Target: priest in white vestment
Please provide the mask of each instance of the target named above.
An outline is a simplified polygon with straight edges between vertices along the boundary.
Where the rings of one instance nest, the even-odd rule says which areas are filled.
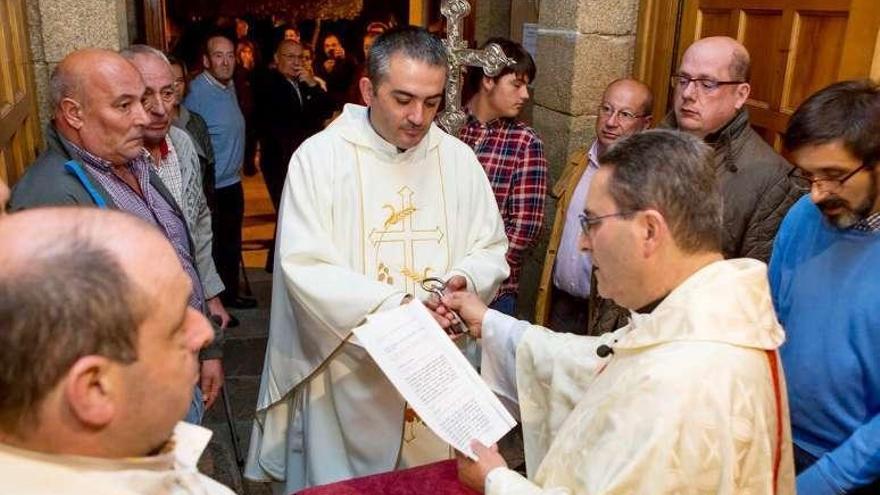
[[[361,79],[361,90],[369,108],[349,104],[328,128],[305,142],[293,155],[281,202],[272,302],[269,340],[245,476],[255,480],[272,481],[278,493],[291,493],[302,488],[385,471],[450,456],[448,447],[438,441],[440,450],[419,456],[418,445],[432,434],[424,429],[411,444],[403,442],[405,402],[351,333],[370,314],[396,307],[412,297],[427,298],[419,283],[427,276],[448,279],[450,289],[466,289],[488,302],[509,272],[505,259],[507,243],[503,225],[488,181],[472,150],[431,123],[443,95],[446,73],[445,51],[442,44],[421,28],[392,30],[376,40],[370,53],[370,79]],[[446,326],[450,321],[435,313]]]
[[[785,336],[775,317],[764,263],[749,259],[723,260],[720,253],[721,201],[714,182],[711,150],[693,137],[669,131],[649,131],[623,140],[602,157],[582,217],[582,248],[592,252],[601,294],[632,310],[629,325],[598,338],[556,333],[490,310],[464,292],[444,297],[446,306],[459,310],[473,332],[483,336],[483,375],[497,393],[519,405],[523,427],[528,479],[507,468],[496,450],[476,445],[477,463],[460,456],[459,475],[464,483],[490,494],[582,494],[586,495],[661,494],[794,494],[793,463],[785,386],[776,351]]]

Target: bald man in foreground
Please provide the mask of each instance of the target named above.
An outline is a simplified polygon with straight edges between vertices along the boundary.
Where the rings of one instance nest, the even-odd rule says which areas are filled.
[[[205,295],[194,253],[194,244],[182,210],[158,174],[152,170],[152,157],[143,147],[148,130],[154,132],[149,114],[162,102],[153,94],[147,94],[145,84],[137,68],[116,52],[98,49],[81,49],[68,54],[51,74],[50,87],[53,118],[45,133],[47,148],[14,187],[10,203],[10,211],[43,206],[75,205],[123,210],[157,227],[174,247],[181,265],[191,281],[190,306],[203,313],[206,308]],[[196,389],[188,421],[199,424],[205,408],[210,406],[218,396],[223,379],[220,338],[213,345],[201,351],[201,386]],[[109,230],[105,235],[117,235]]]
[[[180,422],[190,405],[192,388],[198,377],[198,351],[212,339],[212,329],[203,315],[188,305],[192,282],[182,269],[175,250],[155,227],[124,213],[83,208],[36,209],[0,217],[0,363],[0,493],[22,495],[45,494],[194,494],[227,495],[233,492],[198,472],[196,464],[212,433],[205,428]]]

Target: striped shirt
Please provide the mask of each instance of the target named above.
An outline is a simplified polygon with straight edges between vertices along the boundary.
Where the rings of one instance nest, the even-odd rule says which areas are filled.
[[[189,299],[189,305],[202,313],[204,306],[204,300],[201,282],[195,267],[185,222],[178,208],[168,202],[150,182],[150,170],[152,158],[146,150],[138,157],[125,165],[136,179],[143,195],[139,194],[130,186],[115,174],[111,163],[80,148],[68,141],[69,145],[79,156],[90,173],[107,192],[117,208],[132,214],[157,227],[172,244],[184,270],[191,280],[193,289]]]
[[[542,142],[534,130],[522,122],[507,118],[499,118],[484,124],[471,115],[460,133],[460,139],[473,148],[489,179],[504,223],[509,245],[506,257],[510,268],[510,277],[502,283],[497,297],[507,294],[517,295],[520,274],[526,251],[538,241],[544,215],[548,171]]]

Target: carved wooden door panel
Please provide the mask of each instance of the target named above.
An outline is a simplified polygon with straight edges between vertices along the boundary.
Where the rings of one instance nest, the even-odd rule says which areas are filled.
[[[24,168],[34,160],[40,144],[39,120],[37,111],[32,69],[25,14],[25,0],[0,0],[0,120],[0,177],[11,185],[22,175]]]
[[[696,39],[714,35],[726,35],[736,38],[749,50],[752,62],[751,95],[748,104],[752,124],[767,142],[781,149],[781,136],[792,113],[803,100],[817,90],[835,81],[858,78],[880,77],[880,39],[877,34],[880,23],[880,0],[685,0],[682,14],[676,66],[685,49]]]

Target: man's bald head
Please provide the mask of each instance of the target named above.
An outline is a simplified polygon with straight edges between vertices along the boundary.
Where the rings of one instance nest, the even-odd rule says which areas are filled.
[[[53,72],[50,82],[50,92],[53,105],[54,123],[58,131],[63,137],[77,146],[115,165],[124,165],[136,157],[142,152],[144,127],[149,121],[143,106],[145,86],[139,72],[132,64],[117,53],[108,50],[88,48],[75,51],[65,57]]]
[[[156,229],[134,217],[120,212],[72,207],[26,210],[0,219],[0,302],[0,431],[13,434],[28,429],[38,422],[40,405],[79,358],[90,355],[99,355],[121,363],[136,361],[138,328],[153,309],[151,298],[145,297],[151,285],[181,267],[171,246]]]
[[[122,71],[133,69],[131,65],[122,57],[118,53],[108,50],[96,48],[84,48],[73,52],[68,55],[55,67],[50,78],[50,99],[53,109],[57,109],[64,98],[71,98],[83,104],[87,104],[86,98],[90,84],[115,75]]]
[[[728,76],[729,80],[743,81],[748,82],[750,78],[750,56],[746,48],[736,40],[730,37],[724,36],[715,36],[700,39],[693,43],[688,49],[685,54],[687,57],[687,52],[696,51],[707,53],[714,57],[726,62],[728,69]]]
[[[748,81],[750,69],[749,53],[744,46],[732,38],[719,36],[704,38],[693,43],[685,52],[678,70],[672,78],[675,86],[674,97],[674,110],[679,129],[697,136],[703,138],[720,130],[732,120],[746,102],[750,93]]]
[[[630,78],[621,78],[610,83],[604,91],[602,100],[598,107],[596,123],[596,134],[600,147],[600,152],[605,150],[617,141],[623,138],[643,130],[651,125],[652,117],[653,96],[649,87],[640,81]]]

